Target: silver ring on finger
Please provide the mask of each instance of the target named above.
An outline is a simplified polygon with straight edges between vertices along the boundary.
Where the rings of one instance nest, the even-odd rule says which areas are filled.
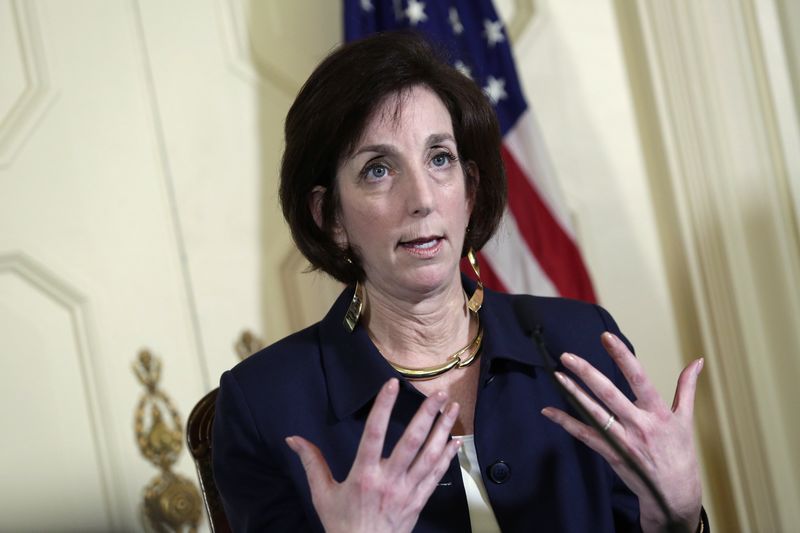
[[[614,414],[610,415],[607,421],[603,427],[602,428],[603,431],[606,432],[609,430],[616,420],[615,416],[613,415]]]

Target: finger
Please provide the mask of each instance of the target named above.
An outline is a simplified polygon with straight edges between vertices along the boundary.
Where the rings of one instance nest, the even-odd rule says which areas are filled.
[[[378,463],[381,458],[387,426],[399,391],[399,382],[395,377],[385,383],[379,392],[371,409],[365,424],[365,428],[360,441],[353,467],[364,465],[373,465]]]
[[[600,436],[598,432],[589,426],[577,420],[560,409],[550,407],[543,408],[541,413],[564,429],[572,436],[585,444],[600,455],[616,470],[624,466],[618,455],[614,451],[608,443]]]
[[[292,436],[285,439],[287,444],[299,457],[304,468],[311,492],[314,497],[323,494],[335,483],[328,465],[318,447],[300,436]]]
[[[679,377],[673,402],[672,411],[681,415],[691,417],[693,414],[694,401],[696,392],[697,382],[704,365],[704,359],[700,358],[684,368]]]
[[[620,339],[612,333],[606,332],[601,335],[601,341],[607,351],[623,374],[636,397],[636,405],[648,411],[654,411],[660,407],[666,407],[660,395],[651,381],[647,376],[640,362]]]
[[[437,464],[443,453],[446,453],[446,448],[450,439],[450,432],[454,424],[457,419],[460,408],[459,404],[454,402],[450,404],[436,422],[422,450],[417,456],[410,467],[408,475],[412,483],[418,482],[431,472],[432,468]]]
[[[448,441],[444,450],[441,455],[429,470],[428,474],[421,479],[417,485],[413,501],[415,506],[420,509],[424,507],[433,492],[444,475],[447,471],[452,460],[462,445],[461,441],[457,439],[453,439]]]
[[[571,379],[561,372],[556,372],[556,376],[564,387],[575,396],[577,400],[588,412],[596,422],[602,426],[606,424],[610,418],[610,414],[604,407],[599,404]],[[616,424],[609,428],[610,431],[617,431],[621,429],[621,424]],[[628,400],[628,408],[635,408]],[[626,421],[626,418],[620,417],[622,421]],[[611,412],[618,413],[613,408]],[[620,416],[619,414],[614,416]]]
[[[443,392],[439,391],[427,398],[417,411],[395,447],[386,465],[387,471],[393,475],[400,475],[406,473],[411,463],[415,459],[428,438],[434,421],[447,400],[447,395]]]
[[[575,355],[566,353],[561,358],[562,363],[574,373],[590,389],[603,405],[623,421],[630,423],[636,422],[638,409],[605,375],[596,369],[587,361]],[[557,372],[556,374],[564,385],[577,396],[583,406],[591,410],[590,406],[596,403],[582,388],[578,386],[563,374]],[[603,408],[600,417],[594,416],[601,424],[609,417]]]

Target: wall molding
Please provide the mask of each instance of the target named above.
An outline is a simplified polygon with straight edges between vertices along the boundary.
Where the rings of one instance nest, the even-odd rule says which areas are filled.
[[[250,36],[250,32],[247,15],[242,4],[242,0],[218,0],[218,10],[220,14],[222,42],[223,48],[230,70],[238,77],[249,84],[269,83],[288,97],[293,99],[299,90],[303,80],[297,81],[280,66],[268,60],[260,60],[255,56]]]
[[[780,140],[779,103],[773,98],[758,20],[758,6],[750,0],[731,2],[724,0],[665,2],[637,1],[637,8],[646,72],[634,74],[649,77],[655,109],[647,111],[658,130],[673,197],[656,201],[673,202],[674,228],[661,228],[681,243],[686,263],[668,266],[686,270],[691,299],[683,303],[697,319],[700,343],[708,362],[704,379],[709,379],[723,450],[706,450],[706,458],[722,451],[734,501],[722,506],[736,516],[720,516],[722,524],[744,530],[788,530],[799,522],[797,473],[800,468],[792,443],[798,424],[796,416],[784,409],[799,400],[795,380],[800,378],[792,354],[800,352],[800,338],[790,323],[799,313],[800,254],[792,205],[787,196],[787,167]],[[618,1],[618,12],[625,8]]]
[[[13,15],[13,22],[16,32],[22,70],[19,75],[24,81],[25,86],[9,108],[0,110],[0,168],[7,166],[11,163],[24,142],[35,128],[56,96],[50,86],[49,75],[36,2],[19,0],[14,0],[9,4]],[[4,76],[12,75],[6,72]]]
[[[153,138],[153,159],[157,162],[159,183],[162,189],[166,201],[164,205],[166,216],[172,231],[171,236],[178,253],[180,275],[190,328],[189,334],[196,355],[204,390],[209,390],[215,381],[211,379],[209,372],[208,357],[201,328],[195,287],[193,283],[191,268],[176,190],[175,179],[159,97],[145,29],[145,23],[142,13],[141,0],[132,0],[126,4],[130,9],[132,37],[136,40],[141,68],[141,80],[150,114],[150,122]]]
[[[764,53],[766,76],[769,80],[768,92],[774,107],[782,111],[774,115],[778,126],[779,140],[786,169],[785,176],[787,180],[784,184],[785,194],[793,199],[794,225],[796,234],[800,234],[800,223],[797,216],[800,211],[800,53],[800,37],[797,32],[800,27],[800,4],[793,0],[754,0],[751,8],[756,10],[753,16],[757,23],[755,30],[760,36]]]
[[[119,530],[121,526],[121,509],[127,503],[121,491],[112,491],[119,484],[114,481],[124,477],[117,465],[111,427],[108,423],[110,413],[105,413],[102,406],[111,404],[95,371],[99,358],[92,341],[94,337],[87,300],[84,294],[41,262],[22,252],[15,251],[0,253],[0,273],[15,276],[34,291],[38,292],[66,311],[69,315],[74,338],[86,404],[95,450],[96,463],[105,501],[104,505],[110,530]]]

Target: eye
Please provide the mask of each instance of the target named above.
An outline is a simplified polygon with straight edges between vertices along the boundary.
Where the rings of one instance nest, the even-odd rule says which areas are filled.
[[[448,166],[452,162],[456,160],[456,157],[449,153],[444,151],[436,154],[432,157],[431,162],[434,167],[438,167],[440,168]]]
[[[368,180],[380,180],[384,178],[389,174],[389,170],[385,164],[381,163],[377,163],[368,166],[363,169],[362,173],[363,177]]]

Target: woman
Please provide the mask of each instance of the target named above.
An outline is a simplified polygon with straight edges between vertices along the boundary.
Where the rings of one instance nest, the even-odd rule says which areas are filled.
[[[682,372],[672,410],[657,395],[610,316],[597,306],[566,300],[503,295],[484,289],[459,275],[459,260],[473,251],[480,249],[494,232],[503,213],[505,194],[499,128],[490,104],[475,84],[447,65],[422,38],[408,33],[378,35],[337,49],[316,69],[298,96],[286,119],[286,146],[281,173],[281,204],[297,245],[312,264],[348,285],[322,321],[273,345],[222,375],[214,432],[214,473],[232,527],[242,531],[537,531],[657,531],[666,521],[650,494],[595,431],[574,418],[545,369],[543,356],[533,346],[528,325],[534,323],[550,353],[562,354],[558,376],[608,431],[620,440],[663,492],[671,511],[690,532],[701,526],[700,480],[692,440],[692,406],[700,359]],[[572,380],[578,377],[604,404],[597,403]]]

